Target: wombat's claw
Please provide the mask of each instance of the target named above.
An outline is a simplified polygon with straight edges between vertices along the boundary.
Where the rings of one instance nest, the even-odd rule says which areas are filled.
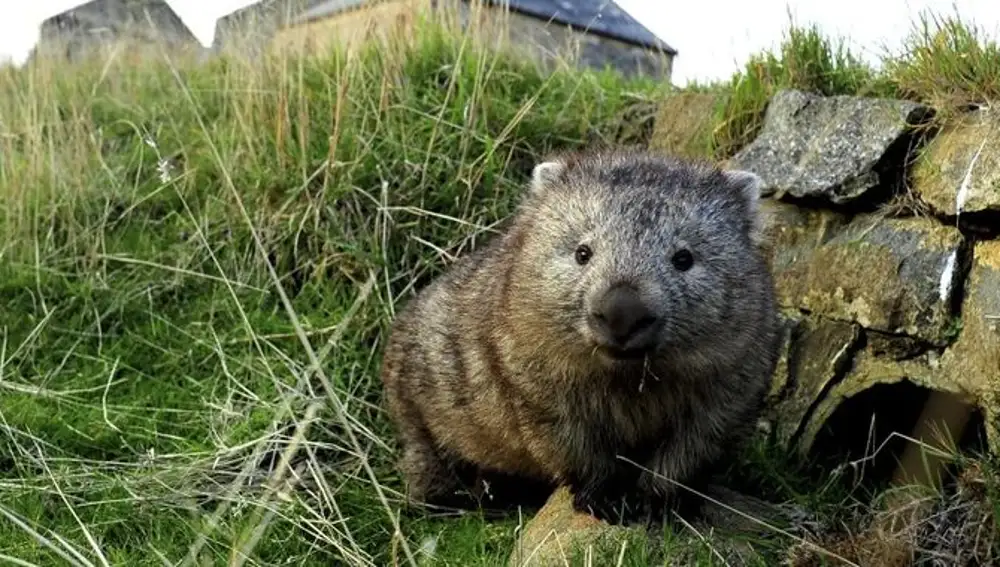
[[[599,519],[604,519],[604,507],[598,498],[592,490],[584,489],[574,494],[572,504],[574,509],[578,512],[586,513]]]
[[[641,506],[637,506],[638,501],[629,495],[622,493],[611,494],[599,493],[588,490],[584,490],[574,495],[573,506],[577,511],[586,513],[600,520],[613,524],[622,524],[627,523],[638,514],[641,518]]]

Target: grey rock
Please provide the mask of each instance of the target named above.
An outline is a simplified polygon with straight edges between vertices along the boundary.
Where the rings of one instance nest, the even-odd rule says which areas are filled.
[[[164,0],[93,0],[42,21],[40,28],[40,37],[33,54],[60,55],[72,61],[81,59],[116,41],[126,40],[137,43],[199,50],[201,46],[198,40]]]
[[[933,349],[915,357],[909,352],[901,361],[897,351],[886,350],[884,341],[872,341],[871,333],[866,331],[869,341],[864,351],[856,353],[849,374],[830,387],[801,426],[803,432],[797,442],[797,450],[804,452],[810,451],[819,433],[843,403],[878,385],[896,384],[905,381],[944,395],[946,401],[949,396],[982,411],[989,446],[992,451],[1000,451],[1000,367],[1000,241],[986,241],[976,243],[965,288],[966,294],[962,307],[962,325],[957,337],[939,356]],[[935,410],[939,420],[953,411],[963,411],[950,402],[953,409],[947,411]],[[951,415],[948,419],[954,421],[957,416]]]
[[[774,417],[776,438],[782,443],[790,443],[814,404],[828,388],[846,375],[861,334],[859,326],[839,321],[805,317],[792,328],[787,346],[785,372],[785,391],[781,399],[770,404],[769,411]]]
[[[892,156],[897,145],[906,143],[913,127],[929,117],[929,108],[913,102],[890,99],[847,96],[824,97],[796,90],[785,90],[777,93],[769,103],[762,128],[758,136],[731,159],[730,166],[751,170],[763,178],[765,195],[789,195],[799,198],[819,198],[837,204],[845,204],[857,199],[884,182],[892,182],[885,178],[899,167],[899,156]]]
[[[963,390],[977,393],[986,403],[985,408],[993,427],[1000,427],[1000,422],[996,418],[1000,411],[996,401],[1000,399],[1000,241],[984,241],[976,243],[962,307],[962,326],[955,344],[941,356],[941,367]],[[1000,444],[1000,437],[995,437],[996,442]]]
[[[962,287],[969,254],[967,245],[958,229],[926,218],[891,219],[873,215],[860,215],[848,221],[845,217],[826,211],[806,210],[784,203],[771,214],[775,220],[768,233],[771,262],[781,308],[807,311],[816,315],[860,325],[879,332],[906,335],[943,347],[954,339],[955,321],[954,306],[956,294]]]

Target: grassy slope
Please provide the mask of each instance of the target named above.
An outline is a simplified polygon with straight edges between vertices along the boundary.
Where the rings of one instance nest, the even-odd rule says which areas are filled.
[[[651,82],[624,82],[612,74],[545,73],[519,59],[478,49],[453,32],[424,24],[418,41],[370,47],[350,60],[340,54],[253,64],[234,58],[195,64],[153,62],[144,70],[128,67],[39,68],[9,72],[0,85],[3,262],[0,268],[2,346],[0,472],[1,553],[37,564],[52,564],[58,549],[69,545],[91,561],[136,565],[180,560],[203,535],[202,557],[219,564],[243,545],[254,548],[248,563],[326,563],[339,556],[354,564],[386,565],[393,550],[388,510],[397,511],[390,437],[378,408],[379,342],[397,300],[441,271],[445,259],[482,240],[510,207],[535,153],[609,139],[623,111],[660,88]],[[413,546],[425,535],[441,535],[437,553],[471,566],[508,552],[514,526],[471,520],[403,523]],[[305,488],[283,503],[260,479],[290,446]],[[308,442],[294,443],[296,425],[324,401],[309,427]],[[327,350],[318,373],[313,374],[299,330],[315,351]],[[286,307],[266,265],[269,259],[290,301]],[[342,404],[350,416],[350,436],[335,410]],[[270,523],[254,545],[253,528]],[[387,485],[381,494],[373,488],[372,477]]]
[[[605,73],[541,72],[518,58],[476,48],[452,32],[424,23],[418,40],[370,47],[350,60],[340,54],[249,63],[232,57],[201,64],[157,61],[142,70],[123,64],[7,70],[0,80],[0,189],[3,201],[0,330],[0,557],[35,564],[161,564],[189,558],[200,563],[385,565],[433,541],[441,565],[492,565],[506,557],[518,521],[485,522],[477,518],[397,518],[399,482],[392,467],[393,444],[378,406],[379,345],[397,303],[444,268],[448,258],[477,244],[509,209],[534,156],[549,149],[612,140],[619,119],[632,103],[657,98],[662,87]],[[782,85],[849,93],[873,84],[927,99],[917,68],[899,63],[888,80],[834,55],[816,35],[800,32],[779,56],[757,59],[729,85],[712,86],[727,94],[713,146],[723,156],[750,136],[768,94]],[[759,450],[743,471],[774,494],[814,505],[836,503],[768,450]],[[392,536],[398,520],[408,546]],[[646,564],[639,548],[629,564]],[[697,553],[711,562],[707,545]]]

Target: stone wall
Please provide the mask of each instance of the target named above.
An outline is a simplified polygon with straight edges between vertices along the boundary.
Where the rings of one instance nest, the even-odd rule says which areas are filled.
[[[218,19],[216,23],[212,49],[216,54],[224,51],[241,52],[251,55],[259,54],[271,41],[277,31],[289,25],[304,11],[314,7],[326,0],[261,0]]]
[[[783,443],[799,451],[843,459],[870,456],[891,430],[908,435],[923,416],[935,415],[955,441],[978,431],[994,449],[1000,447],[1000,221],[1000,117],[988,109],[975,110],[939,129],[932,109],[911,102],[846,96],[823,97],[792,90],[777,93],[769,103],[761,133],[727,163],[759,174],[765,182],[765,209],[769,214],[767,252],[774,272],[786,335],[783,357],[775,377],[765,426]],[[873,463],[889,472],[908,441],[897,437]]]
[[[337,46],[346,47],[377,39],[386,40],[396,34],[411,34],[413,21],[418,11],[424,9],[425,0],[383,0],[363,8],[346,10],[332,15],[294,23],[277,31],[270,43],[270,47],[277,50],[288,50],[292,52],[322,52]]]

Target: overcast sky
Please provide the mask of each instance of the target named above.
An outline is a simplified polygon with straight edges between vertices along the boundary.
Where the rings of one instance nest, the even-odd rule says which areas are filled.
[[[789,10],[798,24],[816,23],[831,35],[846,37],[859,52],[873,61],[884,49],[897,50],[919,11],[928,9],[940,14],[960,13],[965,19],[973,21],[995,36],[1000,32],[1000,0],[626,0],[617,0],[618,4],[680,53],[675,63],[673,82],[683,84],[693,79],[704,80],[726,78],[752,53],[777,43],[787,25]],[[9,58],[21,63],[38,38],[38,26],[42,20],[81,3],[77,0],[0,0],[8,6],[0,7],[0,58]],[[207,46],[211,44],[216,19],[252,2],[245,0],[168,0],[170,4],[195,35]]]

